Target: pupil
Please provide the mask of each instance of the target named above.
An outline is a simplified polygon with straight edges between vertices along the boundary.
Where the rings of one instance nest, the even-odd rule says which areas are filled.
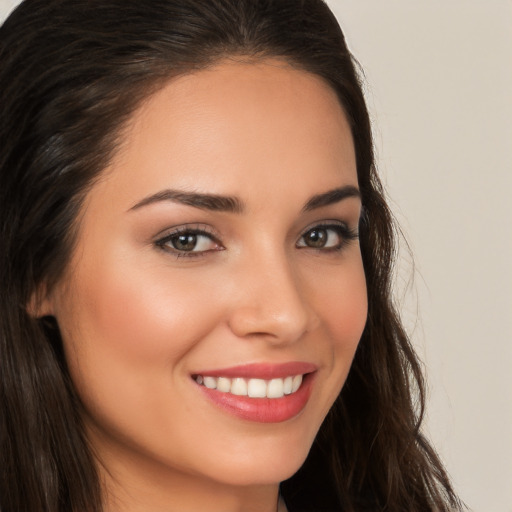
[[[174,248],[178,250],[189,251],[193,250],[195,248],[197,241],[197,236],[193,234],[184,234],[180,235],[173,240],[173,244]]]
[[[308,245],[311,247],[322,247],[325,245],[327,236],[326,231],[322,229],[315,229],[311,231],[310,230],[308,237]]]

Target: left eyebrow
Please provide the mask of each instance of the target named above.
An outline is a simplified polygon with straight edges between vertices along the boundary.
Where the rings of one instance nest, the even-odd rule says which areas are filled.
[[[313,196],[305,205],[303,209],[303,213],[309,211],[334,204],[348,198],[361,198],[361,194],[358,188],[352,185],[348,185],[343,187],[333,189],[324,193]]]
[[[234,197],[209,194],[194,193],[178,190],[166,189],[143,199],[131,207],[129,211],[135,210],[155,203],[170,201],[175,202],[205,210],[237,213],[241,213],[244,209],[244,205],[238,198]]]

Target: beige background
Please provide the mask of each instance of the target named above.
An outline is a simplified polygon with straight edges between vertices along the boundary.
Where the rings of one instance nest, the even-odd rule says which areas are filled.
[[[344,29],[349,45],[365,70],[369,103],[374,123],[379,165],[395,212],[415,256],[414,280],[410,255],[404,249],[398,273],[397,295],[412,336],[427,367],[430,387],[429,415],[425,426],[436,444],[463,499],[476,512],[512,512],[512,104],[512,0],[328,0]],[[18,1],[0,0],[1,20]]]

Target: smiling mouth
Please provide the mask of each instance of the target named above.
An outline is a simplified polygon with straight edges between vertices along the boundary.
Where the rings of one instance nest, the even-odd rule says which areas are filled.
[[[292,362],[278,364],[258,363],[231,367],[220,369],[199,371],[191,375],[192,381],[207,399],[212,403],[228,413],[244,420],[265,423],[277,423],[286,421],[298,416],[305,407],[310,397],[318,368],[316,364],[305,362]]]
[[[264,398],[275,399],[296,393],[301,387],[303,380],[303,374],[292,375],[281,378],[275,378],[267,380],[258,378],[246,378],[238,377],[234,378],[224,377],[217,377],[205,375],[194,375],[193,378],[198,384],[212,390],[237,396],[253,398]]]

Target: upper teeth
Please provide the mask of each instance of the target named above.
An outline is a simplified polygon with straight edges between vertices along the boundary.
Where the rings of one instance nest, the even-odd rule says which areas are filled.
[[[269,380],[254,378],[249,379],[241,378],[214,377],[197,375],[195,379],[197,383],[205,386],[210,389],[217,389],[218,391],[225,392],[240,396],[246,396],[256,398],[279,398],[297,391],[301,385],[303,376],[302,375],[290,376],[283,378],[276,378]]]

